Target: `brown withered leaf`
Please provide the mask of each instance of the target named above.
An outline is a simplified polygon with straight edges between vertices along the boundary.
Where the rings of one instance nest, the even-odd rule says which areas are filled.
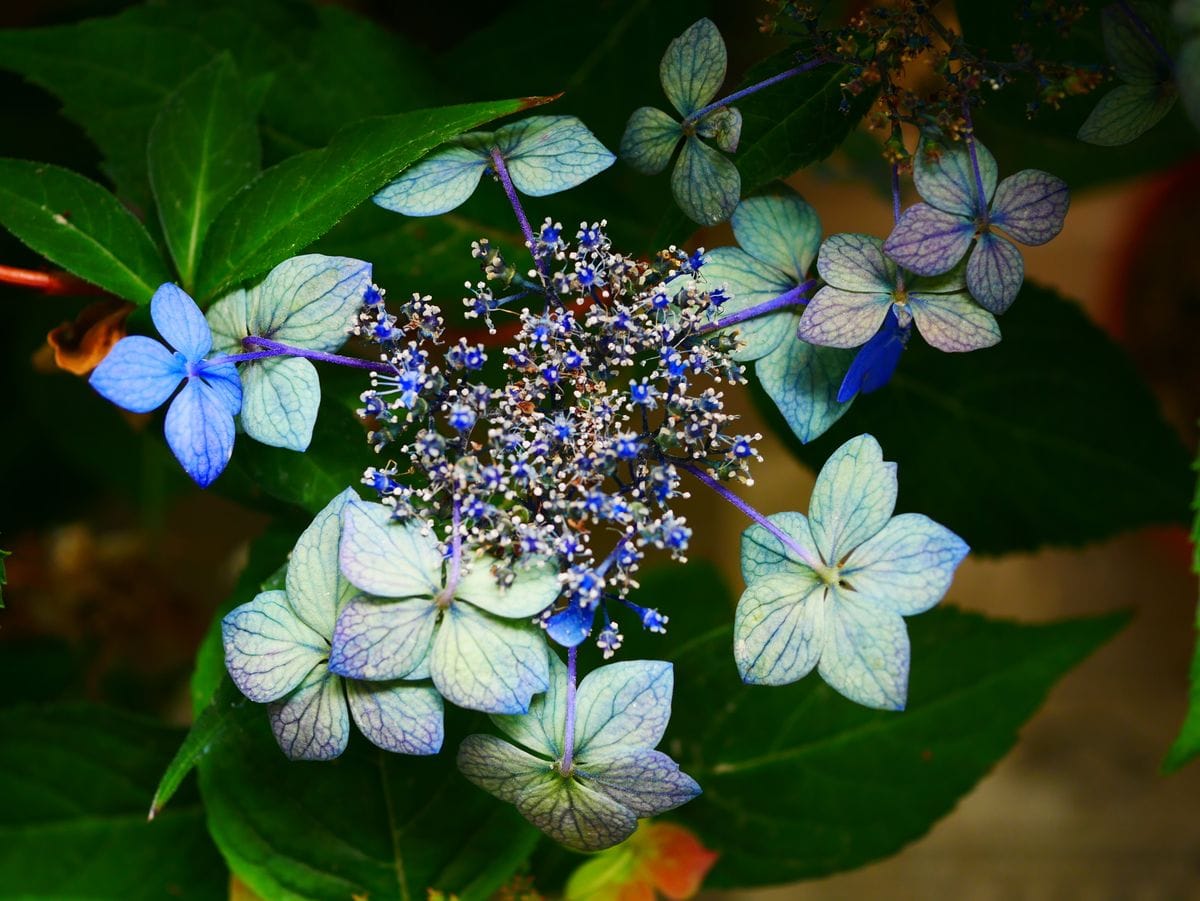
[[[82,376],[89,374],[107,355],[111,349],[126,333],[125,321],[136,305],[114,298],[108,298],[91,304],[81,311],[74,321],[62,323],[47,334],[47,342],[53,353],[54,363],[63,370]]]

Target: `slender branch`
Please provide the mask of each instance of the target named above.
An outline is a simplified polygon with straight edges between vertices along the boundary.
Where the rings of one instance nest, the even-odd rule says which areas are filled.
[[[0,283],[13,285],[41,291],[49,295],[90,295],[105,294],[103,290],[92,284],[63,271],[54,271],[44,272],[0,265]]]
[[[242,339],[243,346],[249,348],[261,348],[261,350],[244,354],[228,355],[221,359],[227,362],[242,362],[270,357],[291,356],[387,374],[395,374],[395,367],[387,363],[364,360],[359,358],[323,352],[296,347],[257,336],[249,336]]]
[[[694,124],[712,112],[768,87],[818,67],[829,61],[824,58],[816,58],[735,92],[710,104],[692,113],[685,118],[682,124],[686,126]]]
[[[576,716],[577,656],[578,645],[568,648],[567,659],[567,676],[566,717],[564,733],[564,746],[563,755],[560,765],[560,771],[563,776],[569,776],[572,770],[575,739]]]
[[[493,166],[511,205],[537,269],[542,278],[548,281],[549,277],[548,267],[538,252],[535,237],[529,221],[524,211],[507,167],[499,148],[492,148],[491,155]]]
[[[809,292],[817,285],[816,279],[809,279],[781,295],[719,319],[696,330],[691,335],[695,336],[707,334],[791,306],[800,305],[807,302]]]
[[[1145,21],[1132,7],[1126,0],[1117,0],[1122,11],[1165,64],[1169,71],[1174,71],[1174,61],[1163,46],[1155,36]]]
[[[786,547],[799,560],[816,571],[825,570],[824,564],[813,556],[795,540],[774,523],[701,468],[685,461],[675,460],[677,466],[695,477],[755,522],[762,526]]]

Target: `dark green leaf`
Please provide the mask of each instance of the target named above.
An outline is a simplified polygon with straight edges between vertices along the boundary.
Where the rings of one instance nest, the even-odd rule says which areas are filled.
[[[1162,420],[1156,401],[1124,353],[1073,304],[1027,281],[1011,311],[1001,319],[1002,342],[995,347],[966,354],[943,354],[914,339],[889,386],[858,399],[843,419],[823,437],[804,447],[792,444],[798,455],[816,469],[840,443],[861,432],[872,433],[901,468],[900,509],[920,511],[960,534],[977,553],[1000,553],[1052,545],[1077,545],[1147,525],[1187,522],[1191,481],[1188,455],[1174,431]]]
[[[454,106],[366,120],[339,132],[328,147],[299,154],[267,170],[225,207],[210,229],[198,278],[198,293],[210,299],[245,279],[253,278],[320,237],[340,219],[398,173],[434,147],[461,132],[489,120],[537,105],[541,100],[520,99]]]
[[[255,117],[230,56],[224,54],[189,78],[166,102],[150,131],[148,147],[149,174],[165,237],[185,289],[192,290],[203,241],[209,226],[225,203],[259,171],[261,155]]]
[[[64,115],[80,124],[105,157],[105,169],[124,198],[141,201],[146,199],[146,138],[160,107],[176,86],[213,56],[213,50],[189,30],[160,28],[135,21],[140,14],[135,10],[120,16],[34,30],[9,30],[0,32],[0,66],[18,73],[62,99]]]
[[[77,275],[137,304],[146,304],[159,285],[171,279],[169,271],[142,224],[104,188],[83,176],[56,166],[20,160],[0,159],[0,223],[36,252]]]
[[[472,786],[456,771],[452,752],[421,758],[387,754],[355,734],[345,755],[332,762],[313,765],[291,763],[281,753],[269,729],[266,706],[247,704],[231,719],[225,739],[199,762],[201,789],[209,816],[209,829],[234,872],[252,889],[267,898],[296,897],[318,901],[344,901],[354,895],[368,896],[374,901],[420,901],[430,888],[456,893],[464,901],[487,898],[519,867],[535,846],[539,835],[515,811]]]
[[[699,565],[647,574],[640,596],[673,615],[667,638],[629,635],[629,654],[654,653],[651,642],[676,663],[673,717],[664,744],[700,783],[705,793],[673,814],[722,855],[705,885],[712,888],[743,888],[827,875],[891,854],[923,834],[965,795],[1015,743],[1020,725],[1033,714],[1054,682],[1116,632],[1125,617],[1115,616],[1042,625],[1010,624],[945,607],[907,620],[913,648],[908,710],[898,713],[867,710],[836,695],[814,674],[786,687],[745,686],[739,680],[732,658],[731,603],[715,574]]]
[[[5,898],[133,901],[168,897],[217,901],[226,897],[228,876],[204,829],[204,814],[193,791],[184,792],[169,811],[149,824],[145,813],[157,776],[181,738],[180,731],[112,710],[82,705],[62,705],[46,707],[16,707],[0,712],[0,868],[0,892]]]
[[[743,192],[749,194],[776,178],[784,178],[802,168],[827,157],[857,125],[875,97],[869,92],[851,98],[847,111],[841,111],[844,96],[841,85],[851,79],[849,67],[825,65],[791,78],[748,97],[738,103],[743,118],[740,147],[734,158],[742,177]],[[785,51],[752,68],[743,79],[743,86],[755,83],[796,65],[795,51]]]
[[[1197,643],[1190,669],[1189,707],[1179,735],[1169,750],[1162,768],[1169,773],[1177,770],[1200,754],[1200,607],[1198,607],[1196,619]],[[1200,575],[1200,482],[1198,482],[1193,507],[1195,514],[1191,536],[1193,551],[1192,570]],[[1200,457],[1193,468],[1200,472]]]

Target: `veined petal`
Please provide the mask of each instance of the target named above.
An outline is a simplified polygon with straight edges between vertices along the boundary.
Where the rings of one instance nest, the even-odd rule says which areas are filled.
[[[721,107],[704,116],[696,124],[696,134],[704,138],[711,139],[716,147],[723,152],[731,154],[735,153],[740,142],[743,119],[740,110],[734,107]]]
[[[817,579],[811,564],[820,562],[820,554],[813,540],[810,525],[805,516],[797,512],[783,512],[770,515],[767,519],[776,526],[804,551],[804,557],[798,556],[794,549],[787,547],[777,536],[760,525],[753,525],[742,532],[740,552],[743,579],[749,584],[770,574],[780,572],[794,573],[808,578]]]
[[[509,169],[514,186],[523,194],[539,197],[561,192],[577,186],[611,166],[616,158],[577,117],[569,116],[531,116],[501,127],[495,134],[495,140]]]
[[[727,220],[737,206],[741,190],[740,175],[735,165],[723,154],[705,144],[693,135],[686,138],[672,174],[672,192],[681,209],[694,221],[703,225],[711,225]]]
[[[1076,134],[1081,141],[1100,146],[1121,146],[1135,140],[1163,119],[1173,107],[1179,95],[1169,84],[1120,84],[1102,96]],[[1187,57],[1182,53],[1177,61],[1177,68]]]
[[[636,171],[648,175],[657,174],[665,169],[683,133],[680,124],[662,111],[651,107],[640,107],[630,116],[620,146],[620,156]]]
[[[522,560],[515,564],[513,582],[506,587],[501,587],[493,575],[494,558],[482,556],[472,561],[470,570],[461,578],[455,592],[456,597],[497,616],[514,619],[532,617],[550,605],[561,592],[557,564],[553,559],[544,557],[533,560]]]
[[[638,817],[655,816],[678,807],[697,797],[702,791],[694,779],[681,771],[678,764],[665,753],[647,748],[615,748],[602,754],[592,754],[579,758],[575,773],[579,780],[629,809]]]
[[[716,25],[707,18],[701,18],[670,43],[660,63],[660,80],[665,93],[676,110],[686,117],[712,100],[726,77],[727,55],[724,41]]]
[[[858,600],[853,593],[836,590],[835,598],[826,606],[825,639],[818,667],[819,674],[831,687],[852,701],[871,708],[899,710],[905,707],[910,656],[909,640],[903,619],[894,611]]]
[[[222,361],[219,357],[212,360],[202,361],[198,368],[198,376],[215,392],[231,415],[235,416],[241,411],[243,403],[243,388],[240,373],[236,364]]]
[[[343,514],[343,527],[339,560],[342,573],[354,585],[367,593],[383,597],[399,598],[412,597],[435,597],[442,589],[442,556],[434,535],[423,533],[417,524],[393,522],[390,509],[380,504],[355,501],[348,504]]]
[[[146,413],[158,408],[168,399],[185,377],[183,362],[162,344],[150,338],[142,336],[129,336],[119,340],[90,376],[89,382],[101,396],[120,407],[135,413]]]
[[[878,331],[893,301],[891,293],[870,294],[843,290],[827,285],[819,290],[806,307],[801,317],[798,332],[799,338],[811,344],[840,348],[854,348],[866,343]]]
[[[467,604],[453,602],[445,611],[442,622],[435,635],[429,673],[442,697],[459,706],[488,713],[507,714],[528,712],[532,695],[546,690],[549,684],[549,673],[545,643],[540,631],[491,616]]]
[[[284,699],[271,703],[268,709],[272,730],[281,749],[291,760],[329,760],[340,756],[347,746],[349,735],[349,720],[346,701],[342,689],[342,680],[321,667],[315,668],[298,688]]]
[[[923,200],[942,211],[972,220],[990,204],[997,183],[997,168],[994,156],[976,140],[975,149],[981,178],[977,181],[966,139],[956,142],[941,143],[932,151],[932,141],[922,136],[914,161],[914,184]],[[979,195],[979,182],[982,182],[983,196]]]
[[[933,276],[952,270],[967,252],[975,233],[973,222],[957,214],[945,212],[927,204],[919,203],[906,209],[883,245],[884,252],[904,268],[919,275]]]
[[[193,299],[177,285],[165,283],[157,289],[151,300],[151,316],[156,328],[170,346],[184,355],[190,362],[196,362],[207,356],[212,347],[212,335],[211,330],[203,314]]]
[[[827,431],[848,409],[849,405],[838,400],[838,389],[853,357],[852,351],[813,345],[791,336],[799,327],[800,317],[794,313],[773,315],[787,325],[788,336],[772,351],[756,362],[755,372],[763,389],[771,399],[801,442],[807,443]]]
[[[473,194],[489,164],[489,157],[474,147],[450,146],[432,154],[421,162],[404,171],[400,176],[374,195],[373,202],[383,208],[409,216],[420,217],[437,215],[451,211],[461,205]]]
[[[817,259],[817,271],[828,284],[846,291],[890,294],[896,287],[897,274],[895,264],[884,255],[883,241],[873,236],[854,233],[843,233],[830,236],[821,244]]]
[[[361,308],[363,298],[372,281],[372,264],[358,259],[317,254],[306,254],[287,259],[275,266],[250,295],[250,327],[255,335],[271,338],[294,346],[325,352],[335,351],[344,344]]]
[[[356,725],[366,738],[378,747],[390,752],[413,755],[429,755],[439,753],[444,739],[442,698],[433,688],[403,682],[367,682],[349,679],[345,682],[350,712]]]
[[[502,800],[515,804],[519,812],[536,827],[560,843],[580,851],[600,850],[618,843],[633,833],[637,826],[637,816],[623,805],[573,779],[566,779],[551,769],[551,764],[530,755],[493,736],[471,734],[460,745],[457,761],[460,771],[472,782]]]
[[[927,294],[909,293],[907,305],[917,328],[927,343],[945,352],[966,352],[995,345],[1001,340],[1000,328],[994,316],[978,304],[965,292],[949,294]]]
[[[735,237],[741,248],[755,258],[786,274],[794,286],[803,282],[817,254],[821,239],[821,227],[816,212],[803,198],[796,194],[768,195],[750,198],[742,201],[733,213],[732,224]]]
[[[576,756],[591,759],[597,755],[613,752],[619,748],[654,748],[662,738],[670,718],[673,683],[673,668],[669,662],[637,660],[612,663],[598,668],[583,679],[578,688],[575,751]]]
[[[734,634],[734,655],[743,681],[752,684],[782,685],[796,681],[811,672],[820,657],[823,639],[827,588],[817,577],[796,572],[775,572],[750,583],[739,601],[735,617]]]
[[[359,596],[349,600],[338,615],[333,632],[329,666],[331,671],[354,679],[369,680],[388,680],[400,678],[419,678],[414,672],[430,653],[439,608],[428,598],[389,602]]]
[[[1020,291],[1024,276],[1023,261],[1019,249],[1008,240],[992,233],[984,233],[980,237],[968,260],[967,271],[967,286],[972,296],[987,310],[998,315],[1007,311]]]
[[[202,488],[212,483],[228,464],[232,454],[235,436],[233,416],[229,411],[228,395],[219,392],[199,378],[189,378],[184,388],[171,403],[165,419],[165,434],[168,445],[189,476]]]
[[[955,571],[970,549],[959,536],[922,514],[903,514],[893,518],[881,531],[853,551],[842,573],[843,580],[851,586],[853,595],[864,603],[887,609],[906,616],[924,612],[940,601],[950,586]]]
[[[794,288],[798,285],[781,271],[756,259],[743,250],[735,247],[720,247],[706,254],[701,274],[706,291],[724,287],[727,299],[720,309],[723,316],[740,312],[768,301]],[[727,330],[738,335],[742,345],[732,353],[733,359],[743,362],[766,356],[794,334],[793,317],[787,310],[750,319],[731,327]]]
[[[359,499],[353,489],[347,488],[335,497],[321,510],[298,538],[287,567],[285,584],[289,603],[300,619],[319,635],[328,640],[333,636],[339,601],[343,592],[343,581],[338,570],[338,553],[342,513],[347,503]]]
[[[298,618],[288,602],[286,591],[262,592],[253,600],[234,609],[222,619],[221,628],[226,667],[235,685],[246,697],[257,703],[273,701],[288,693],[327,657],[328,647],[323,638]]]
[[[248,436],[265,445],[299,451],[305,451],[310,444],[317,416],[321,395],[319,374],[311,362],[299,357],[276,357],[249,362],[241,370],[244,387],[244,408],[242,412],[242,426]]]
[[[528,713],[511,715],[492,715],[491,719],[509,738],[530,750],[551,759],[559,759],[564,752],[567,681],[567,669],[557,655],[547,649],[548,673],[548,688],[532,700]]]
[[[881,447],[874,437],[864,434],[851,439],[832,453],[818,474],[809,507],[809,523],[815,543],[827,565],[835,565],[849,552],[882,529],[892,515],[897,497],[896,463],[884,462]]]
[[[250,335],[249,317],[251,308],[250,291],[238,289],[225,295],[209,306],[205,314],[213,335],[214,347],[220,353],[235,354],[243,351],[242,339]]]
[[[998,186],[991,212],[991,223],[1002,229],[1014,239],[1028,245],[1039,245],[1048,242],[1061,231],[1069,204],[1069,189],[1062,179],[1040,170],[1026,169],[1004,179]]]

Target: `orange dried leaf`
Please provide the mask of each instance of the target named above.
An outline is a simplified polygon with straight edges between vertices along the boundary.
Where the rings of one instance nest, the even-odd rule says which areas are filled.
[[[111,349],[126,333],[125,321],[136,305],[116,299],[106,299],[91,304],[82,311],[73,322],[64,323],[51,330],[46,339],[53,352],[56,365],[63,370],[82,376],[91,372],[107,355]]]

